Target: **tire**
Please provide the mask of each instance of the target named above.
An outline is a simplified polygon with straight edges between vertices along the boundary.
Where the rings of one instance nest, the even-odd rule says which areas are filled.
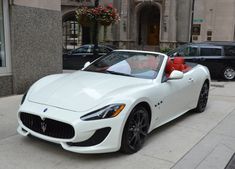
[[[145,141],[145,139],[148,133],[149,125],[149,116],[147,111],[144,107],[140,106],[139,106],[135,108],[134,108],[128,118],[123,131],[121,148],[120,150],[124,153],[128,154],[132,154],[140,150],[142,147]]]
[[[223,71],[223,78],[226,80],[233,80],[235,77],[235,69],[231,66],[226,67]]]
[[[208,99],[209,91],[209,84],[206,82],[204,82],[203,86],[202,86],[198,100],[197,106],[194,110],[194,112],[199,113],[200,113],[204,112],[205,108],[206,108]]]

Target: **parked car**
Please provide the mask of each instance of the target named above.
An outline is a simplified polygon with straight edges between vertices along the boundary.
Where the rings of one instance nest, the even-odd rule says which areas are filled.
[[[84,45],[76,49],[69,51],[68,52],[63,54],[63,69],[75,70],[79,70],[79,69],[83,68],[84,64],[88,61],[92,62],[93,61],[101,56],[106,54],[112,51],[114,49],[110,47],[102,45],[98,45],[98,55],[96,58],[93,54],[94,45],[88,44],[89,45]]]
[[[218,78],[223,78],[226,80],[234,80],[235,78],[235,42],[205,42],[201,43],[192,43],[181,46],[176,49],[171,51],[167,53],[168,56],[173,57],[177,56],[181,56],[185,57],[185,61],[192,62],[200,64],[207,66],[210,72],[212,77]]]
[[[41,139],[59,144],[66,150],[79,153],[100,153],[111,152],[120,150],[126,153],[134,153],[141,149],[148,133],[160,126],[180,116],[190,110],[199,113],[203,112],[206,108],[210,83],[210,75],[208,70],[205,66],[194,64],[186,65],[182,57],[175,58],[173,62],[165,54],[153,52],[122,50],[116,50],[106,55],[101,57],[83,69],[70,74],[60,74],[47,76],[35,83],[23,97],[18,113],[18,118],[19,126],[17,130],[22,136],[32,135]]]

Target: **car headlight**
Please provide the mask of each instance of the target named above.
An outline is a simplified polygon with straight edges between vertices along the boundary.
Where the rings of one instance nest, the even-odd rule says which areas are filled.
[[[21,105],[24,103],[26,96],[28,92],[29,91],[26,91],[23,96],[21,101]]]
[[[111,104],[113,105],[109,105],[93,112],[87,114],[81,117],[81,120],[87,121],[92,120],[97,120],[102,119],[115,117],[124,109],[125,105],[126,104]]]

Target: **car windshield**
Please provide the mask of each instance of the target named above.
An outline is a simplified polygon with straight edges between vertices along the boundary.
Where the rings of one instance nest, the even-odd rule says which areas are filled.
[[[165,56],[151,53],[134,52],[114,51],[100,58],[83,70],[86,71],[105,73],[119,75],[126,76],[135,77],[139,78],[152,79],[156,78],[160,69],[164,57]]]

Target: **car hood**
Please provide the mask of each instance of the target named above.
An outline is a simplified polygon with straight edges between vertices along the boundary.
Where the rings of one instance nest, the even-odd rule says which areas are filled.
[[[62,78],[60,78],[43,87],[36,91],[32,91],[28,97],[29,101],[47,105],[65,109],[75,111],[87,111],[103,103],[118,94],[127,92],[135,87],[142,86],[150,83],[152,80],[136,78],[117,75],[90,72],[82,71],[78,71]],[[40,86],[40,82],[38,85]]]

